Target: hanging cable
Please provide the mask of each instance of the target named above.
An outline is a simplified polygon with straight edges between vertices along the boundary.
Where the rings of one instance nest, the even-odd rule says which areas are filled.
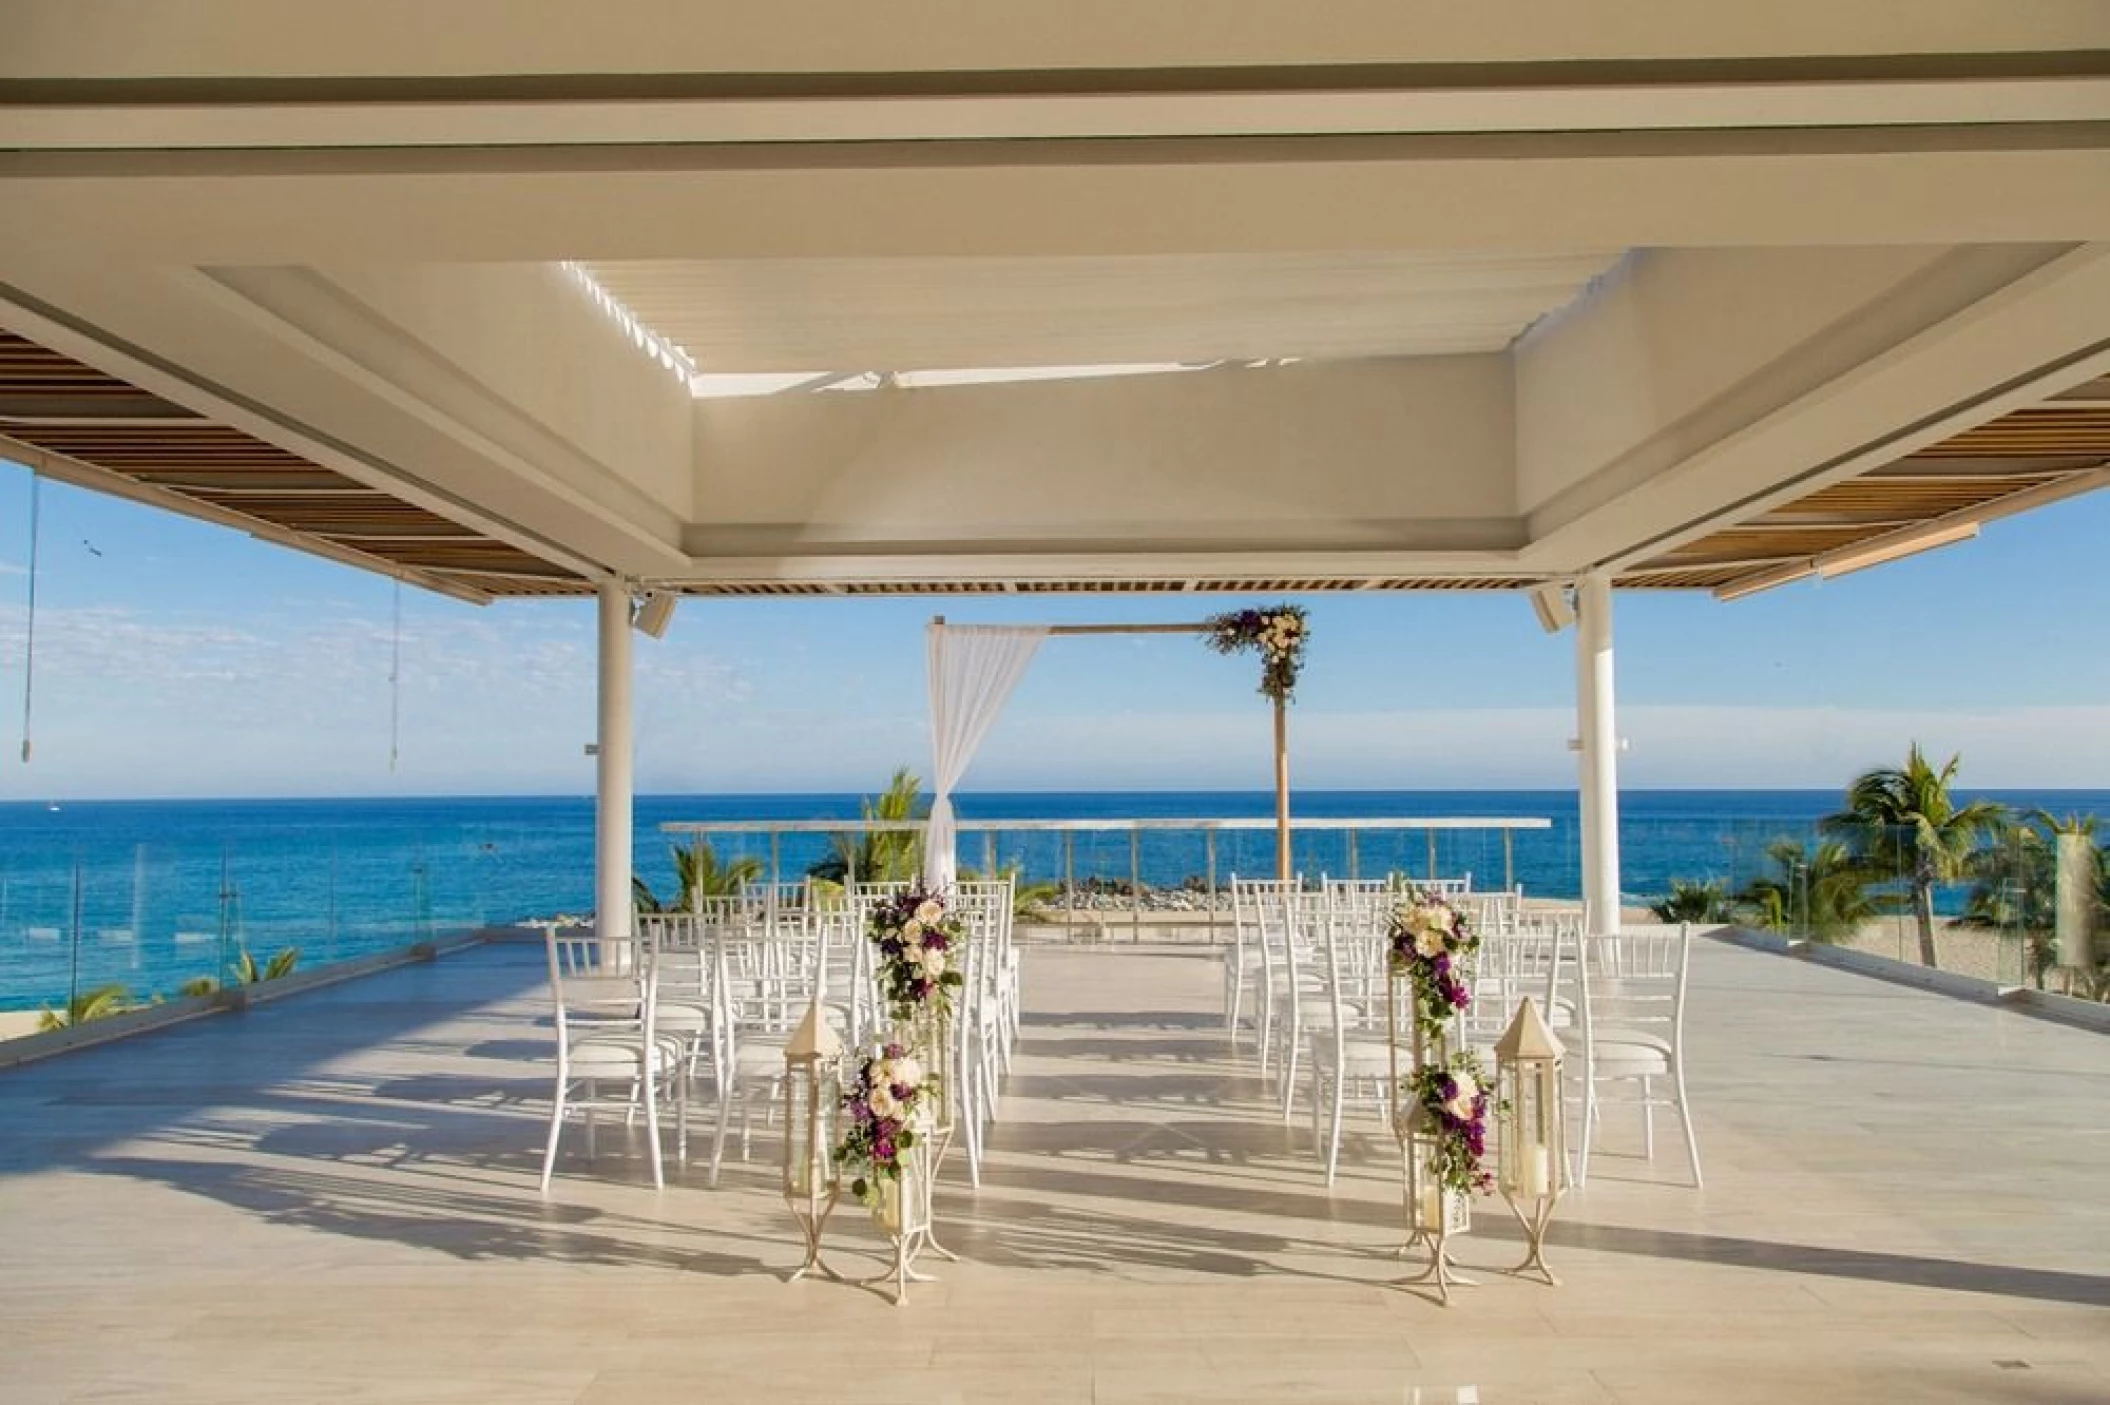
[[[391,773],[396,772],[399,755],[400,733],[400,672],[402,629],[402,587],[400,578],[393,583],[393,627],[391,669],[389,677],[391,688],[391,719],[389,765]]]
[[[30,762],[32,754],[32,716],[37,584],[39,575],[40,509],[41,476],[32,471],[30,490],[30,539],[28,585],[28,601],[25,648],[22,736],[20,759],[25,764]]]

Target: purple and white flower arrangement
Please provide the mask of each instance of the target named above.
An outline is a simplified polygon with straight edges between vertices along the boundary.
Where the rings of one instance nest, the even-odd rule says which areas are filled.
[[[1205,621],[1207,643],[1214,650],[1225,655],[1257,649],[1263,656],[1263,669],[1259,692],[1278,703],[1291,700],[1301,669],[1310,630],[1304,609],[1286,604],[1263,609],[1250,609],[1217,615]]]
[[[1454,1053],[1446,1063],[1425,1065],[1411,1073],[1408,1082],[1421,1118],[1421,1131],[1435,1142],[1426,1163],[1428,1174],[1446,1191],[1466,1194],[1492,1191],[1495,1179],[1483,1165],[1492,1095],[1480,1062],[1470,1050]]]
[[[948,912],[943,899],[935,894],[913,891],[880,901],[872,911],[867,931],[878,952],[875,976],[890,1015],[899,1022],[926,1016],[942,1019],[951,1013],[952,993],[963,984],[962,961],[966,936],[961,920]]]
[[[1410,888],[1407,897],[1395,909],[1387,935],[1391,970],[1408,978],[1414,994],[1415,1019],[1424,1037],[1432,1042],[1442,1038],[1452,1021],[1472,1003],[1469,964],[1481,943],[1465,912],[1437,895]]]
[[[866,1206],[877,1208],[883,1201],[882,1182],[900,1182],[903,1156],[919,1142],[918,1124],[928,1099],[935,1092],[936,1081],[910,1048],[895,1041],[881,1046],[859,1063],[844,1089],[844,1132],[835,1152],[837,1165],[852,1175],[850,1192]]]

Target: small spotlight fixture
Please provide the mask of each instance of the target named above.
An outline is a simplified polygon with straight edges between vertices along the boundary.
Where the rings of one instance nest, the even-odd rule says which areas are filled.
[[[662,639],[670,626],[679,602],[679,596],[670,592],[653,591],[645,594],[636,607],[632,623],[637,630],[654,639]]]
[[[1533,589],[1530,593],[1530,601],[1541,628],[1548,634],[1556,634],[1574,623],[1576,615],[1565,583],[1549,582]]]

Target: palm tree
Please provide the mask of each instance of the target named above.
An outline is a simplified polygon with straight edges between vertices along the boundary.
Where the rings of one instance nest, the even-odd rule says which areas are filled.
[[[728,896],[738,894],[746,884],[759,878],[762,872],[761,861],[752,855],[722,862],[707,839],[698,837],[691,845],[670,845],[670,852],[678,883],[678,892],[672,904],[662,904],[642,876],[633,876],[633,890],[638,910],[650,913],[687,911],[694,906],[694,898],[705,896]]]
[[[1949,790],[1961,759],[1955,755],[1938,771],[1931,766],[1915,741],[1902,768],[1879,767],[1864,772],[1847,788],[1845,809],[1820,821],[1822,831],[1843,838],[1852,846],[1856,860],[1871,872],[1910,883],[1910,899],[1917,923],[1922,963],[1930,968],[1938,964],[1934,938],[1933,894],[1936,883],[1958,879],[1979,840],[1997,831],[2006,818],[2005,807],[1982,799],[1959,805]]]
[[[64,1029],[125,1012],[132,1004],[127,986],[112,984],[73,994],[64,1009],[45,1008],[40,1014],[37,1027],[40,1032]]]
[[[1829,943],[1851,935],[1878,911],[1866,891],[1869,876],[1841,841],[1822,841],[1810,850],[1797,840],[1782,837],[1767,845],[1766,853],[1776,872],[1756,878],[1737,894],[1736,902],[1750,914],[1755,924],[1769,930],[1787,931],[1799,928],[1812,940]]]
[[[1702,882],[1672,879],[1670,895],[1651,905],[1650,910],[1661,922],[1712,922],[1721,920],[1728,905],[1727,894],[1719,879]]]
[[[863,830],[854,834],[840,833],[831,838],[835,853],[808,868],[809,876],[837,883],[846,882],[853,870],[857,882],[914,880],[922,870],[922,833],[912,830]],[[928,805],[921,795],[920,778],[906,766],[896,769],[881,796],[864,798],[859,806],[866,823],[918,821],[928,816]]]

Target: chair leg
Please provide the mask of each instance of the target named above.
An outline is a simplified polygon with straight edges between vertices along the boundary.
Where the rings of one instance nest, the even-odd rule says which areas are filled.
[[[1574,1183],[1577,1188],[1585,1187],[1587,1180],[1591,1148],[1596,1121],[1596,1102],[1593,1081],[1585,1071],[1582,1104],[1582,1121],[1583,1125],[1579,1159],[1575,1170]]]
[[[637,1088],[638,1100],[643,1102],[648,1142],[648,1152],[655,1189],[664,1189],[664,1173],[658,1114],[658,1099],[653,1080],[648,1072],[640,1077]]]
[[[719,1096],[719,1107],[713,1139],[711,1160],[707,1180],[707,1187],[715,1189],[718,1185],[736,1080],[722,1078]]]
[[[1331,1119],[1330,1132],[1327,1143],[1326,1170],[1326,1184],[1330,1187],[1335,1183],[1342,1130],[1345,1093],[1345,1079],[1338,1072],[1333,1080],[1331,1107]]]
[[[1695,1188],[1701,1188],[1703,1184],[1701,1165],[1697,1150],[1696,1136],[1692,1117],[1686,1095],[1682,1061],[1673,1068],[1678,1112],[1683,1123]]]
[[[1283,1048],[1283,1122],[1286,1128],[1298,1100],[1298,1055],[1302,1041],[1302,1034],[1294,1022],[1289,1027],[1289,1044]]]
[[[546,1195],[550,1187],[565,1108],[565,1091],[560,1082],[555,1093],[553,1110],[543,1163],[540,1184],[542,1193]]]

